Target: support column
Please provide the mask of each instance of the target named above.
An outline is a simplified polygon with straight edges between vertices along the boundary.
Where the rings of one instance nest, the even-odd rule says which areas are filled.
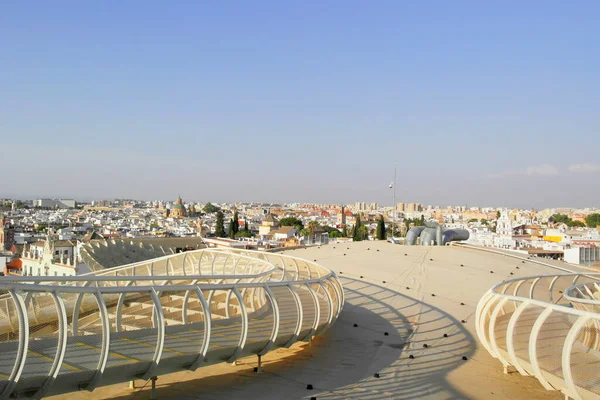
[[[261,373],[262,371],[262,357],[261,355],[257,355],[258,359],[257,373]]]
[[[150,399],[153,400],[157,400],[156,389],[156,383],[157,377],[155,376],[151,378],[151,392]]]

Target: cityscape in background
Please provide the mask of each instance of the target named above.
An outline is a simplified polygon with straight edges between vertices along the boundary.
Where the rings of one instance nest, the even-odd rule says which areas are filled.
[[[550,258],[580,265],[600,266],[600,209],[548,208],[540,210],[514,209],[498,207],[440,206],[398,202],[395,208],[377,203],[330,204],[218,203],[186,201],[179,197],[172,201],[141,201],[130,199],[98,200],[87,203],[79,203],[72,199],[52,199],[44,198],[25,200],[1,199],[0,236],[0,269],[4,275],[76,275],[90,271],[82,260],[81,247],[93,240],[153,243],[150,239],[179,238],[180,245],[171,246],[171,252],[198,248],[199,244],[217,247],[261,250],[367,240],[389,240],[403,245],[408,230],[432,221],[448,229],[465,229],[470,234],[466,244],[509,250],[535,257]]]

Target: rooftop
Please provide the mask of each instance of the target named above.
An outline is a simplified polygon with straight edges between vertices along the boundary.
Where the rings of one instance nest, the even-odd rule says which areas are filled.
[[[278,349],[263,357],[263,373],[257,375],[252,369],[257,366],[257,357],[242,358],[237,365],[225,363],[199,369],[195,372],[182,372],[161,376],[157,383],[158,398],[197,399],[279,399],[283,398],[296,399],[314,396],[319,399],[435,399],[446,398],[543,399],[564,398],[559,392],[547,392],[536,379],[515,374],[503,374],[501,364],[488,353],[476,338],[474,316],[477,303],[489,288],[505,279],[558,272],[553,267],[541,265],[534,260],[511,258],[510,253],[452,246],[439,247],[402,246],[381,242],[358,242],[282,251],[282,254],[314,260],[338,273],[346,294],[346,303],[340,317],[324,336],[308,344],[298,344],[289,349]],[[82,399],[129,398],[135,394],[124,384],[95,389],[93,393],[81,392],[58,397],[71,400]],[[135,395],[140,399],[149,399],[149,384]],[[584,271],[561,262],[547,263],[576,271]],[[305,389],[308,384],[314,385],[312,392]]]

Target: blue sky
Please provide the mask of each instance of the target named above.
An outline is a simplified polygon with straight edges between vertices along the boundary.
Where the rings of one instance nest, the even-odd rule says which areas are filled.
[[[600,113],[600,53],[598,49],[600,3],[593,1],[416,2],[354,1],[305,2],[267,1],[243,2],[180,1],[23,2],[0,5],[0,124],[5,170],[0,196],[56,196],[86,198],[132,197],[150,199],[182,197],[202,201],[303,201],[318,202],[391,201],[388,187],[395,159],[398,164],[397,201],[419,201],[430,204],[501,205],[527,207],[564,206],[600,206]]]

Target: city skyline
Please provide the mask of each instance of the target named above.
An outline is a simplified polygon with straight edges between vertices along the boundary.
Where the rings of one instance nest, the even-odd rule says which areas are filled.
[[[4,175],[0,197],[168,198],[180,193],[184,198],[217,201],[258,201],[338,203],[362,200],[392,203],[387,186],[393,175],[393,162],[398,162],[397,200],[442,204],[494,204],[515,207],[598,207],[600,164],[597,160],[600,121],[594,106],[600,102],[599,54],[594,51],[599,4],[591,1],[574,3],[533,1],[526,4],[484,5],[469,2],[429,5],[381,1],[377,7],[365,7],[364,3],[284,5],[272,1],[249,5],[205,4],[175,5],[65,2],[66,8],[40,4],[33,10],[22,4],[6,5],[0,18],[0,35],[4,52],[0,77],[0,134],[3,139],[3,162],[10,167]]]
[[[209,203],[230,205],[241,204],[257,204],[289,206],[294,205],[337,206],[343,206],[355,211],[370,211],[386,209],[391,209],[392,204],[384,202],[357,200],[359,201],[332,202],[315,202],[287,201],[283,202],[266,200],[264,201],[246,201],[242,200],[232,201],[217,201],[209,199],[186,198],[182,197],[183,204],[205,204]],[[412,199],[408,201],[397,200],[396,207],[400,206],[409,207],[410,205],[421,206],[423,211],[434,209],[463,208],[467,210],[474,208],[477,209],[494,209],[498,210],[503,209],[538,210],[596,210],[600,208],[596,206],[585,206],[577,207],[570,205],[553,205],[545,207],[525,207],[511,206],[504,204],[461,204],[429,203],[420,201],[417,199]],[[122,196],[118,196],[113,198],[101,197],[59,196],[2,196],[0,193],[0,199],[8,199],[29,202],[34,202],[40,199],[75,201],[78,205],[83,204],[92,204],[100,202],[114,203],[118,201],[151,203],[158,202],[164,205],[171,204],[175,204],[178,196],[174,198],[135,198]],[[359,204],[365,205],[362,208],[357,206]]]

